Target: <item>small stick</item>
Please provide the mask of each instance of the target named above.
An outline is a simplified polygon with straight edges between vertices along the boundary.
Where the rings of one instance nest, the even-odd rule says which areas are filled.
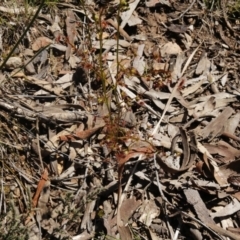
[[[196,1],[197,0],[193,0],[189,7],[181,14],[180,15],[180,16],[176,18],[171,20],[171,21],[175,21],[178,20],[184,16],[193,6]]]

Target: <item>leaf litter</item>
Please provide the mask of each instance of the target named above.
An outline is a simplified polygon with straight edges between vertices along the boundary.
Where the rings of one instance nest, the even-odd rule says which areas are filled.
[[[17,232],[19,236],[31,239],[239,239],[240,217],[239,120],[239,59],[238,24],[231,17],[236,15],[231,8],[232,1],[219,0],[220,6],[209,7],[210,1],[150,1],[134,0],[128,1],[89,1],[59,1],[52,5],[46,3],[25,35],[6,62],[2,64],[18,40],[28,21],[24,15],[27,10],[30,18],[39,10],[34,4],[27,9],[22,0],[17,7],[7,2],[1,3],[0,10],[2,14],[0,26],[1,74],[0,78],[1,86],[0,112],[1,120],[1,196],[0,207],[1,215],[0,234],[3,238]],[[24,18],[20,23],[18,17]]]

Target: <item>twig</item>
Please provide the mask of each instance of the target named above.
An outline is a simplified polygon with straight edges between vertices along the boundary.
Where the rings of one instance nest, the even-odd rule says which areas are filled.
[[[113,26],[116,30],[119,28],[119,33],[125,38],[127,39],[125,40],[132,41],[132,39],[122,27],[118,26],[118,24],[111,19],[108,19],[107,22]]]
[[[77,192],[74,198],[77,199],[77,198],[79,194],[83,189],[86,185],[86,180],[88,173],[89,166],[90,162],[88,161],[86,165],[86,167],[84,177],[83,184],[82,182],[81,186]]]
[[[220,0],[220,5],[223,13],[223,17],[226,24],[229,29],[233,32],[235,32],[233,28],[228,20],[227,14],[226,11],[226,0]]]
[[[132,180],[132,177],[135,171],[138,164],[142,157],[142,154],[140,154],[140,155],[137,162],[136,163],[133,169],[126,185],[124,189],[123,195],[122,193],[121,178],[119,180],[118,192],[118,196],[117,213],[117,225],[118,227],[122,227],[123,226],[121,218],[121,213],[120,209],[124,198],[125,198],[126,192],[128,189]]]
[[[40,119],[36,118],[36,128],[37,134],[36,132],[37,142],[38,154],[42,170],[43,172],[44,168],[43,162],[42,160],[41,149],[40,145],[39,130],[39,120]]]
[[[40,120],[59,121],[65,121],[69,122],[73,121],[82,120],[86,117],[79,112],[75,111],[66,111],[63,115],[63,112],[59,112],[55,113],[48,112],[38,113],[30,110],[15,103],[9,103],[5,101],[7,100],[0,100],[0,106],[12,112],[18,116],[18,117],[22,117],[30,121],[35,121],[36,119],[36,117],[42,119]],[[18,106],[14,106],[14,104],[16,105]]]
[[[193,0],[189,7],[181,14],[180,15],[180,16],[174,19],[171,19],[171,21],[175,21],[178,20],[184,16],[193,6],[196,1],[197,0]]]
[[[39,238],[39,240],[42,240],[42,233],[41,228],[42,230],[41,223],[41,214],[40,209],[37,209],[36,212],[36,219],[38,224],[39,230],[39,234],[38,232]]]
[[[202,226],[203,226],[216,236],[221,239],[223,240],[223,238],[216,233],[215,230],[213,231],[210,226],[206,225],[202,222],[194,217],[182,211],[179,211],[175,213],[169,216],[169,217],[173,217],[179,215],[183,215],[191,219],[192,220],[196,221],[198,223]]]
[[[163,192],[161,186],[159,179],[158,171],[157,170],[156,155],[158,153],[155,153],[154,156],[154,160],[155,170],[157,182],[158,188],[160,193],[162,197],[165,202],[166,203],[170,204],[170,205],[172,204],[168,201]],[[167,214],[166,216],[165,214],[166,222],[167,226],[170,234],[171,235],[171,239],[175,239],[174,238],[173,230],[169,223],[168,218]],[[176,233],[175,234],[176,236]]]
[[[151,135],[152,136],[156,134],[158,129],[159,128],[162,121],[172,101],[175,96],[178,89],[183,80],[181,80],[181,79],[190,63],[195,54],[201,45],[203,43],[200,43],[200,44],[193,52],[189,57],[185,65],[184,66],[182,71],[179,77],[179,80],[175,85],[168,100],[161,117],[159,121],[153,131]]]
[[[151,136],[153,136],[157,133],[158,129],[159,128],[162,121],[172,101],[179,86],[181,82],[182,81],[178,81],[175,85],[175,86],[172,91],[170,96],[165,107],[161,117],[159,121],[151,134]]]
[[[133,176],[133,175],[135,172],[139,162],[141,161],[143,155],[141,154],[136,162],[136,164],[135,164],[130,176],[126,184],[122,195],[120,201],[120,205],[121,205],[125,197],[126,193],[128,190],[132,180]]]
[[[1,187],[0,202],[0,215],[2,212],[2,208],[3,210],[2,205],[2,204],[5,198],[5,194],[3,186],[3,167],[1,170],[1,181],[0,179],[1,183]],[[5,214],[5,211],[4,212]]]
[[[164,201],[168,202],[169,203],[164,194],[162,190],[161,185],[159,179],[158,170],[157,170],[156,155],[157,153],[154,154],[154,159],[155,171],[157,182],[158,188],[161,195]]]

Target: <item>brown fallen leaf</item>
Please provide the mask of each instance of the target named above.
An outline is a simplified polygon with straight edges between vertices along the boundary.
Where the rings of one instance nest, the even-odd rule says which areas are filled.
[[[33,51],[37,51],[42,48],[44,48],[53,43],[54,42],[50,39],[46,37],[40,37],[38,38],[33,42],[32,47]]]
[[[33,198],[32,203],[33,208],[36,208],[38,201],[40,195],[43,189],[45,184],[48,179],[48,170],[45,168],[43,172],[40,180],[37,187],[35,194]],[[25,222],[25,225],[27,225],[31,219],[34,214],[34,212],[32,211],[27,218]]]
[[[177,33],[185,33],[188,29],[189,28],[185,25],[171,24],[169,25],[167,29],[172,32]]]
[[[210,154],[216,154],[220,155],[219,160],[225,163],[231,161],[235,160],[235,157],[239,157],[240,155],[240,150],[237,149],[232,147],[232,146],[227,143],[223,141],[219,141],[218,143],[212,144],[203,144],[204,147],[208,150]]]
[[[222,112],[222,113],[218,115],[218,117],[214,119],[204,128],[199,132],[199,134],[202,138],[203,139],[208,139],[208,141],[210,141],[216,137],[220,136],[224,130],[224,126],[229,118],[234,112],[234,110],[230,107],[226,107]]]
[[[75,132],[71,134],[62,135],[58,138],[62,141],[67,141],[76,140],[76,138],[85,139],[89,138],[93,135],[99,130],[103,128],[105,125],[105,121],[101,118],[97,118],[94,124],[94,127],[88,129],[86,130],[78,129],[77,128]]]
[[[74,43],[77,31],[76,28],[76,21],[74,13],[72,10],[68,10],[67,12],[67,16],[65,21],[66,25],[67,37],[67,42],[68,46],[65,55],[65,59],[68,60],[71,54],[72,47],[74,46]]]
[[[45,184],[48,179],[48,170],[45,168],[43,173],[42,174],[40,181],[39,181],[35,195],[34,195],[32,203],[33,203],[33,207],[36,207],[37,205],[38,200],[41,192],[42,192],[42,188],[43,189]]]
[[[124,201],[123,201],[120,209],[121,213],[121,220],[123,221],[124,225],[127,224],[127,223],[129,219],[135,211],[140,205],[143,202],[140,200],[136,200],[136,198],[134,197],[132,198],[125,199]]]
[[[117,215],[117,225],[119,233],[121,237],[121,239],[125,239],[130,240],[132,239],[131,233],[128,226],[125,226],[125,225],[121,218],[121,205],[122,189],[121,184],[122,176],[125,164],[128,161],[132,158],[139,157],[143,156],[141,155],[151,154],[153,153],[153,149],[148,147],[142,147],[131,150],[128,153],[120,152],[116,154],[117,164],[118,162],[118,178],[119,182],[118,191],[118,203],[117,210],[118,208]]]
[[[215,224],[215,223],[212,218],[211,218],[208,210],[199,193],[197,190],[192,189],[188,188],[190,189],[184,189],[184,191],[183,191],[186,197],[188,203],[193,206],[194,209],[198,217],[202,222],[206,223]]]
[[[214,174],[214,176],[216,180],[221,186],[224,185],[228,184],[228,178],[231,176],[236,175],[240,175],[240,160],[235,160],[237,161],[233,161],[227,164],[225,164],[219,167],[218,172],[217,170]]]

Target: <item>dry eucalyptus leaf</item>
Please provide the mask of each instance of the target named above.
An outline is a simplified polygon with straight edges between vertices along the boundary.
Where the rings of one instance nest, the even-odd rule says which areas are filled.
[[[183,64],[186,59],[186,57],[184,53],[183,52],[179,54],[178,55],[176,61],[174,65],[173,70],[171,74],[172,78],[172,81],[175,83],[177,80],[178,79],[181,77],[182,68]]]
[[[215,218],[216,217],[225,217],[233,214],[240,210],[240,203],[237,199],[233,198],[231,202],[223,208],[222,209],[217,211],[218,212],[213,212],[211,213],[211,217]]]
[[[133,67],[137,70],[140,75],[144,75],[143,74],[145,70],[145,66],[146,64],[142,56],[143,55],[143,51],[145,46],[146,45],[142,44],[138,46],[137,55],[134,59],[133,62]]]
[[[127,23],[129,24],[129,20],[133,14],[134,11],[138,5],[140,1],[141,0],[136,0],[134,1],[129,3],[129,7],[128,10],[121,13],[121,17],[122,21],[120,27],[123,28],[124,28]],[[134,19],[138,21],[136,22],[142,21],[139,19],[140,20]]]
[[[20,57],[10,57],[6,63],[5,68],[6,66],[6,69],[12,70],[17,68],[20,67],[21,67],[22,63],[22,61]]]
[[[240,150],[237,149],[232,147],[232,146],[227,143],[223,141],[219,141],[218,143],[212,144],[203,144],[203,146],[207,149],[209,153],[213,155],[214,154],[218,154],[219,156],[219,160],[224,162],[225,163],[230,161],[234,161],[236,157],[239,157],[240,155]],[[215,158],[217,158],[216,156]]]
[[[51,44],[50,47],[58,50],[64,52],[67,50],[67,47],[61,44],[53,43],[55,44]]]
[[[160,3],[161,4],[167,5],[167,6],[171,7],[171,5],[170,1],[166,0],[151,0],[146,2],[146,7],[150,7],[148,8],[153,7],[156,5]]]
[[[73,125],[69,128],[65,128],[67,129],[63,130],[53,137],[45,144],[44,148],[48,151],[52,152],[53,150],[54,152],[57,147],[58,147],[59,143],[59,139],[60,137],[70,133],[74,131],[77,127],[77,125]]]
[[[56,85],[61,86],[62,89],[65,89],[72,85],[73,81],[72,83],[73,73],[68,73],[64,75],[57,80],[56,80],[55,84],[58,84]]]
[[[221,82],[222,86],[225,86],[227,82],[229,79],[228,80],[228,75],[226,72],[226,75],[225,73],[221,79]]]
[[[177,33],[185,33],[188,29],[189,28],[185,25],[171,24],[169,25],[167,29],[172,32]]]
[[[213,138],[214,138],[220,135],[221,135],[224,130],[224,126],[228,120],[230,116],[234,113],[234,110],[230,107],[226,107],[219,116],[210,122],[199,134],[203,139],[204,139],[208,138],[210,142]]]
[[[185,190],[183,191],[189,204],[191,204],[195,211],[198,217],[202,222],[207,223],[215,224],[213,220],[210,216],[209,212],[198,191],[193,189],[189,189],[191,188],[187,189],[183,189]]]
[[[182,41],[186,48],[186,49],[190,49],[190,47],[191,47],[193,43],[193,39],[190,35],[185,32],[183,35],[184,35],[184,38],[180,41]],[[189,28],[190,30],[190,27]]]
[[[36,73],[35,68],[32,61],[30,61],[30,58],[26,58],[24,61],[25,68],[28,73],[31,74],[35,74]]]
[[[204,74],[208,72],[209,72],[211,64],[208,58],[207,59],[207,54],[204,54],[203,56],[198,63],[197,67],[195,72],[196,72],[197,75]]]
[[[161,56],[165,57],[167,55],[177,55],[182,52],[182,50],[178,44],[176,43],[169,42],[167,43],[161,47],[160,52],[161,52]]]
[[[142,19],[141,19],[135,14],[131,15],[131,17],[129,19],[128,24],[129,26],[133,26],[137,25],[142,24]]]
[[[228,178],[232,175],[239,175],[240,173],[240,160],[236,160],[229,163],[223,165],[219,167],[219,170],[214,174],[215,178],[220,185],[224,185],[228,184]]]
[[[72,46],[74,46],[74,43],[76,39],[76,32],[77,34],[76,25],[76,20],[74,12],[70,9],[68,9],[67,12],[67,16],[65,20],[66,26],[67,35],[68,39],[68,45],[67,49],[65,53],[65,59],[68,60],[71,55]]]
[[[42,191],[38,200],[38,204],[37,207],[40,208],[41,216],[42,219],[46,218],[48,213],[49,213],[48,200],[49,202],[50,192],[50,182],[48,179],[45,183],[44,187]]]
[[[202,80],[198,82],[189,87],[182,90],[181,91],[183,97],[185,97],[195,92],[200,89],[204,81]]]
[[[44,48],[53,43],[54,42],[50,39],[46,37],[40,37],[38,38],[33,42],[32,47],[33,51],[37,51],[42,48]]]
[[[60,29],[59,22],[61,21],[59,16],[55,16],[53,24],[49,27],[49,29],[53,34],[58,31],[59,32],[61,32],[61,27]]]
[[[91,234],[86,231],[85,231],[80,234],[72,237],[72,240],[89,240],[93,238],[94,238],[94,233],[91,233]]]
[[[235,114],[231,117],[229,119],[226,124],[224,129],[225,131],[230,133],[233,134],[234,134],[234,133],[236,130],[239,124],[240,120],[240,114],[239,112]]]
[[[134,197],[132,198],[125,199],[124,201],[123,201],[120,209],[121,213],[121,220],[122,220],[124,225],[127,224],[129,219],[135,211],[140,205],[141,204],[141,200],[136,200],[136,198]]]
[[[143,223],[147,226],[150,226],[152,223],[153,219],[157,217],[160,213],[160,209],[159,208],[156,204],[155,201],[151,200],[145,200],[142,204],[139,210],[140,215],[141,213],[141,218],[140,216],[139,221]]]
[[[103,49],[107,49],[116,48],[117,44],[117,42],[119,42],[119,45],[122,47],[130,47],[131,44],[130,43],[126,41],[121,39],[118,41],[117,40],[113,39],[106,39],[101,43],[103,44],[102,46],[100,41],[94,41],[93,43],[93,47],[97,49],[100,49],[101,46]]]

